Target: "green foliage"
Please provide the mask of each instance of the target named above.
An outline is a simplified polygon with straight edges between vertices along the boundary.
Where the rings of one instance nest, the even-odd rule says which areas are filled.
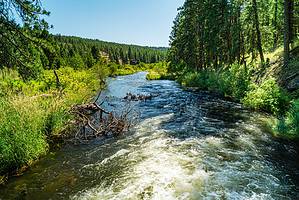
[[[148,72],[149,72],[146,77],[148,81],[149,80],[154,80],[169,79],[171,78],[168,73],[168,70],[169,64],[165,62],[160,62],[158,63],[150,64],[146,66]]]
[[[206,70],[202,70],[198,72],[188,72],[181,76],[178,80],[181,84],[187,87],[195,87],[202,90],[208,90],[220,93],[226,96],[230,96],[236,99],[241,99],[244,97],[247,90],[250,82],[247,70],[244,66],[236,65],[238,64],[233,64],[230,68],[220,71]]]
[[[121,76],[128,75],[138,72],[139,70],[136,66],[130,65],[122,65],[124,66],[119,65],[116,71],[112,74],[110,75],[115,76]]]
[[[254,109],[262,110],[273,113],[277,115],[278,115],[285,112],[288,107],[289,98],[285,91],[282,90],[277,84],[274,78],[269,78],[260,85],[252,84],[251,83],[250,89],[247,93],[245,97],[242,101],[245,105]]]
[[[48,147],[45,136],[43,133],[44,127],[45,115],[45,111],[39,108],[39,103],[33,100],[15,97],[17,98],[9,100],[0,98],[0,119],[2,119],[0,125],[0,175],[6,172],[15,170],[19,167],[29,163],[29,162],[38,158],[42,155],[46,153]]]
[[[286,123],[289,128],[289,131],[291,134],[299,136],[299,99],[298,99],[293,102],[292,106],[286,116],[287,116]]]
[[[146,79],[149,80],[161,80],[162,78],[161,74],[154,72],[150,71],[152,72],[150,72],[146,75]]]
[[[48,151],[48,139],[54,135],[58,135],[72,117],[68,111],[72,105],[84,103],[97,93],[102,86],[100,82],[108,73],[106,67],[97,65],[90,69],[80,70],[75,70],[69,67],[57,70],[61,85],[62,92],[56,90],[56,78],[52,70],[45,70],[39,79],[28,81],[21,79],[16,71],[8,69],[4,69],[0,71],[0,87],[1,91],[0,102],[0,175],[28,164],[32,161],[37,159]]]
[[[196,87],[200,89],[205,90],[207,89],[206,76],[207,72],[205,71],[201,71],[203,72],[189,72],[185,74],[177,80],[184,86],[189,87]]]
[[[299,136],[299,99],[297,99],[293,101],[292,105],[287,113],[285,117],[279,120],[276,126],[276,129],[279,135],[290,138],[298,138]]]
[[[220,79],[224,80],[224,84],[221,84],[220,86],[221,88],[221,85],[226,85],[226,87],[224,91],[230,91],[229,95],[230,94],[234,97],[238,99],[242,99],[245,95],[245,94],[248,90],[249,85],[250,83],[249,74],[247,68],[243,65],[233,64],[227,73],[224,73],[224,77]]]
[[[287,111],[290,100],[290,98],[284,90],[277,85],[275,79],[271,78],[267,79],[260,85],[251,82],[249,78],[250,77],[247,68],[236,64],[232,64],[230,68],[217,72],[216,71],[202,70],[198,72],[187,72],[182,76],[178,78],[178,82],[187,87],[194,87],[201,90],[207,90],[219,93],[225,96],[229,96],[234,98],[235,100],[239,100],[249,107],[257,110],[261,110],[279,115],[283,114]]]
[[[31,47],[30,50],[30,55],[32,56],[29,61],[28,60],[26,64],[22,63],[20,63],[17,68],[17,70],[22,78],[23,80],[27,80],[34,79],[38,78],[41,74],[43,70],[43,68],[40,56],[40,52],[36,49],[33,47]]]
[[[76,54],[69,59],[68,60],[68,65],[66,66],[69,66],[75,69],[79,69],[88,68],[87,64],[86,62],[86,66],[82,58],[79,54]]]
[[[252,61],[256,60],[259,54],[265,50],[269,52],[274,50],[278,47],[283,45],[284,27],[284,9],[283,2],[279,0],[252,0],[248,1],[232,0],[220,0],[222,1],[208,0],[204,1],[200,0],[186,0],[182,6],[178,9],[179,13],[175,19],[170,37],[170,48],[168,56],[168,60],[173,63],[172,67],[176,67],[180,68],[182,63],[195,70],[210,68],[217,68],[237,62],[241,65],[249,55]],[[289,34],[294,45],[298,45],[294,42],[298,37],[298,28],[296,28],[299,15],[295,10],[298,10],[299,3],[291,1],[292,6],[290,11],[291,15],[290,32]],[[183,69],[177,69],[174,71],[180,71]]]

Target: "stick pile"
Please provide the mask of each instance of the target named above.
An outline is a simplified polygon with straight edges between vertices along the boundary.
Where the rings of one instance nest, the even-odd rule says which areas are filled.
[[[128,131],[134,124],[136,118],[132,117],[133,113],[133,109],[128,106],[121,112],[111,112],[107,111],[101,107],[105,103],[103,102],[98,105],[97,100],[93,103],[73,106],[71,112],[75,117],[73,124],[78,128],[73,138],[77,141],[86,141],[103,136],[118,136]]]

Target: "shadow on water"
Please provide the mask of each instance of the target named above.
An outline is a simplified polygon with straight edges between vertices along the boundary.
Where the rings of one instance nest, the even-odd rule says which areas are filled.
[[[96,140],[87,145],[67,146],[59,151],[51,153],[39,162],[21,177],[11,179],[4,187],[0,188],[0,199],[128,199],[295,199],[299,199],[298,184],[299,167],[298,156],[298,150],[295,145],[279,141],[274,138],[268,133],[262,122],[263,115],[247,111],[239,104],[230,102],[203,92],[194,93],[185,91],[176,83],[172,81],[145,81],[145,72],[137,74],[108,80],[109,86],[103,94],[108,102],[104,105],[109,109],[120,110],[128,105],[123,99],[127,92],[138,94],[150,94],[158,96],[149,102],[136,102],[131,105],[140,113],[140,121],[131,132],[118,138],[109,138]]]

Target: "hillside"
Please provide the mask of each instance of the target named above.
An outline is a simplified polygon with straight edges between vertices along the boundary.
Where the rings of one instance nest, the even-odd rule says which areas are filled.
[[[277,80],[278,84],[289,92],[297,97],[298,97],[299,91],[299,47],[297,47],[290,52],[291,58],[289,65],[286,67],[284,67],[282,54],[284,53],[279,49],[275,53],[274,51],[272,60],[270,60],[269,67],[265,69],[259,81],[260,82],[262,82],[271,76],[275,77]]]

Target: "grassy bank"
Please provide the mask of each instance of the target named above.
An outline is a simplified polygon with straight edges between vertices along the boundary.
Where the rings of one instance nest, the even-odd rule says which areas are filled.
[[[49,148],[49,143],[51,143],[53,138],[58,137],[63,131],[65,126],[72,117],[68,111],[72,105],[87,102],[104,86],[99,82],[110,73],[108,69],[102,66],[97,65],[90,69],[75,70],[71,68],[62,68],[56,71],[60,81],[60,85],[57,85],[56,78],[52,70],[45,70],[38,79],[24,82],[19,76],[17,72],[13,70],[4,69],[0,71],[0,117],[1,121],[0,126],[0,175],[6,175],[9,171],[13,173],[19,171],[22,167],[30,165],[31,162],[46,154]]]

